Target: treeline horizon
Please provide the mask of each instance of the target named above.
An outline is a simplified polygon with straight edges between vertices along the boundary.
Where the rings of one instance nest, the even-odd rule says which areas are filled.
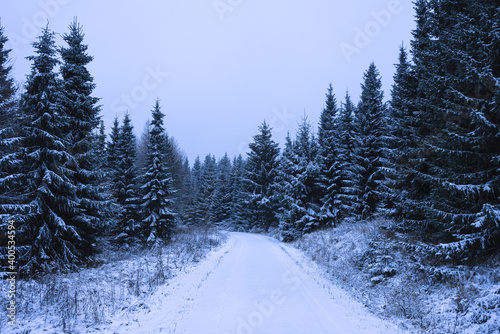
[[[93,96],[94,82],[86,67],[93,59],[87,52],[82,28],[76,20],[69,25],[69,33],[63,35],[66,47],[55,46],[54,32],[47,26],[33,45],[35,49],[30,73],[20,95],[10,73],[7,39],[0,26],[0,198],[2,266],[17,265],[21,274],[30,275],[59,270],[71,270],[93,262],[93,256],[106,245],[148,247],[168,243],[179,224],[195,226],[220,226],[230,230],[265,232],[277,228],[282,241],[289,242],[318,229],[331,228],[343,223],[382,218],[392,221],[390,228],[419,240],[415,245],[438,259],[455,263],[471,263],[500,249],[500,237],[500,41],[497,32],[500,12],[494,4],[468,1],[458,4],[450,0],[416,0],[416,24],[409,52],[401,46],[389,101],[385,103],[379,72],[373,62],[364,73],[359,101],[355,104],[347,92],[339,104],[330,83],[316,132],[305,116],[300,123],[295,138],[287,135],[283,149],[273,140],[270,126],[264,121],[258,128],[246,157],[198,157],[191,166],[165,128],[159,98],[152,104],[151,117],[141,138],[136,139],[128,112],[121,121],[116,117],[108,138],[100,113],[99,99]],[[16,222],[16,246],[20,257],[13,263],[7,262],[7,226],[9,219]]]

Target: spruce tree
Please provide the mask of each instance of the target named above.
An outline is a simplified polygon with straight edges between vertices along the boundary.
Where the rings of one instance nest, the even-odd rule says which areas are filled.
[[[355,127],[354,118],[356,110],[348,92],[346,92],[345,99],[341,106],[337,120],[337,131],[338,135],[337,156],[339,176],[338,187],[339,218],[360,218],[359,214],[359,193],[360,195],[359,180],[360,168],[357,162],[356,155],[356,151],[359,146],[359,135]]]
[[[189,223],[193,223],[192,219],[190,207],[192,206],[194,199],[194,195],[192,181],[191,171],[189,161],[187,157],[184,160],[182,171],[181,187],[178,191],[178,206],[177,204],[178,209],[177,213],[182,221]]]
[[[393,168],[393,172],[389,176],[393,197],[392,199],[395,205],[394,216],[399,219],[406,214],[411,214],[413,206],[409,198],[409,193],[417,191],[409,181],[414,177],[416,164],[418,164],[418,155],[417,150],[419,141],[417,132],[417,128],[419,123],[415,111],[415,99],[417,92],[417,82],[405,48],[401,46],[399,56],[399,62],[396,66],[396,71],[394,75],[394,83],[391,90],[391,99],[389,109],[391,129],[390,162]]]
[[[100,108],[97,104],[99,99],[92,96],[95,85],[87,67],[93,58],[87,54],[87,45],[83,44],[84,35],[80,24],[75,19],[69,27],[69,33],[63,35],[63,39],[69,46],[60,48],[60,53],[62,61],[60,68],[62,80],[62,96],[61,101],[63,111],[69,118],[69,125],[64,134],[67,138],[69,152],[74,156],[74,164],[68,164],[68,168],[73,170],[72,178],[77,189],[78,207],[80,213],[74,219],[72,224],[82,230],[91,230],[100,222],[107,210],[107,204],[104,200],[100,184],[104,176],[103,172],[99,168],[99,159],[96,144],[97,139],[94,133],[99,124],[99,116]]]
[[[0,26],[0,180],[0,204],[5,203],[14,195],[13,190],[9,185],[8,175],[12,173],[15,166],[18,161],[13,153],[17,150],[18,143],[16,139],[18,134],[18,129],[17,125],[18,117],[18,102],[16,96],[17,88],[11,75],[12,67],[10,63],[9,53],[12,51],[6,48],[6,44],[9,40],[4,34],[4,28]],[[7,231],[6,227],[3,231]],[[3,254],[7,254],[5,251]]]
[[[213,222],[213,204],[215,192],[217,185],[217,163],[214,157],[210,154],[207,154],[202,164],[200,157],[196,157],[191,173],[191,180],[193,192],[193,202],[190,209],[191,214],[190,215],[196,225],[205,225]]]
[[[93,82],[93,78],[90,74],[87,67],[94,58],[87,54],[88,45],[83,44],[84,35],[82,27],[76,20],[69,25],[69,33],[63,35],[63,39],[69,46],[60,48],[60,53],[62,61],[60,68],[61,76],[63,80],[63,91],[62,104],[66,112],[70,117],[70,127],[67,134],[73,147],[68,148],[76,154],[83,155],[89,151],[90,144],[89,142],[92,138],[93,132],[99,125],[100,120],[99,117],[100,108],[97,104],[100,98],[93,97],[92,94],[96,86]],[[82,159],[81,164],[85,163],[84,158],[79,157],[77,158]]]
[[[95,250],[95,240],[92,229],[93,225],[79,224],[78,219],[82,214],[79,200],[77,196],[78,188],[73,179],[73,170],[67,167],[77,164],[74,156],[67,151],[70,143],[65,135],[70,123],[70,117],[66,114],[62,104],[62,82],[54,70],[58,63],[53,33],[47,26],[34,44],[36,55],[27,58],[32,61],[31,72],[27,79],[25,90],[21,99],[20,149],[16,154],[20,162],[16,171],[11,177],[15,181],[18,194],[12,204],[3,205],[12,213],[18,213],[14,216],[17,226],[16,230],[20,264],[20,272],[27,274],[50,270],[53,265],[69,269],[86,262]]]
[[[320,215],[320,219],[323,224],[331,226],[335,225],[338,221],[340,217],[340,202],[339,198],[340,192],[340,163],[338,155],[339,145],[339,135],[337,122],[336,118],[338,113],[337,102],[330,83],[326,96],[325,106],[321,114],[318,135],[319,152],[318,157],[318,161],[321,171],[319,180],[319,184],[322,204]]]
[[[276,216],[279,222],[279,229],[281,239],[286,242],[290,242],[295,240],[302,236],[302,230],[297,223],[301,216],[297,199],[297,190],[295,187],[298,183],[296,174],[297,164],[293,143],[288,132],[283,152],[280,158],[278,171],[275,182],[275,201],[280,203]]]
[[[417,27],[414,32],[415,39],[412,45],[416,76],[419,81],[416,103],[419,125],[418,129],[419,139],[418,157],[421,162],[412,181],[422,191],[411,195],[417,213],[417,217],[410,217],[409,221],[433,241],[443,243],[442,253],[458,260],[467,258],[473,252],[491,250],[499,246],[499,205],[498,130],[500,122],[498,114],[498,81],[500,64],[498,52],[499,38],[495,31],[498,27],[498,5],[491,2],[464,1],[460,3],[444,0],[440,1],[420,1],[416,3],[417,15]]]
[[[211,210],[215,223],[226,221],[230,218],[230,212],[232,199],[231,188],[231,172],[232,170],[231,161],[226,153],[223,158],[220,159],[217,165],[217,174],[216,187],[211,205]]]
[[[119,149],[120,131],[120,127],[118,117],[115,117],[113,123],[111,130],[110,136],[110,140],[107,144],[107,167],[111,173],[111,177],[113,178],[116,170],[119,159]]]
[[[426,143],[432,134],[440,133],[444,127],[443,118],[431,111],[432,102],[426,97],[428,91],[442,92],[444,88],[438,88],[435,81],[430,80],[432,72],[436,70],[436,65],[440,66],[433,61],[433,55],[438,52],[436,40],[432,36],[435,29],[435,18],[431,8],[430,0],[416,0],[415,5],[416,28],[412,32],[411,50],[413,66],[412,71],[415,82],[415,89],[409,102],[413,107],[413,113],[415,120],[415,125],[413,133],[414,149],[406,152],[408,158],[407,171],[404,175],[406,183],[404,190],[406,198],[402,203],[402,213],[405,223],[405,228],[417,233],[426,241],[435,234],[438,229],[430,220],[423,203],[428,201],[431,190],[431,181],[423,176],[432,168],[431,164],[435,157]]]
[[[305,116],[299,126],[299,127],[293,147],[294,158],[293,159],[295,164],[294,171],[295,181],[293,185],[295,192],[294,197],[296,209],[296,216],[297,220],[295,221],[296,229],[302,233],[310,232],[319,227],[320,223],[318,216],[321,208],[323,212],[323,219],[331,223],[331,219],[325,217],[327,209],[320,207],[318,195],[320,191],[318,186],[320,178],[320,167],[318,163],[318,149],[316,141],[312,132],[311,125]],[[325,136],[325,140],[329,142],[332,138]],[[328,173],[323,177],[327,178],[330,176]],[[326,168],[327,172],[332,168]],[[331,191],[327,187],[325,191]],[[335,210],[334,207],[329,209]]]
[[[137,146],[137,153],[136,166],[138,171],[139,177],[143,177],[147,170],[148,166],[147,153],[148,155],[148,148],[150,144],[150,139],[151,125],[150,120],[147,120]]]
[[[273,199],[273,189],[279,161],[279,149],[278,144],[273,141],[272,136],[271,129],[265,121],[259,128],[260,133],[255,136],[253,141],[249,146],[250,150],[245,168],[246,172],[244,177],[246,197],[246,202],[245,204],[247,208],[246,219],[251,226],[268,231],[271,226],[276,223],[275,214],[277,205]]]
[[[320,148],[320,154],[323,155],[327,153],[323,151],[326,151],[329,144],[330,139],[334,136],[335,127],[335,119],[338,113],[337,102],[336,98],[333,92],[333,88],[331,82],[327,90],[325,105],[322,112],[320,116],[320,120],[318,134],[318,144]]]
[[[116,230],[118,218],[121,209],[117,202],[115,185],[118,180],[119,145],[120,135],[120,126],[118,118],[115,116],[111,130],[109,141],[106,141],[105,157],[101,163],[103,164],[104,177],[103,184],[104,187],[103,194],[110,203],[110,219],[107,225],[109,229],[107,232],[114,234]]]
[[[209,224],[213,222],[214,218],[212,208],[212,204],[214,200],[215,192],[217,184],[217,163],[215,157],[208,153],[205,158],[201,168],[201,177],[199,186],[198,199],[198,214],[201,218],[201,223],[205,224]]]
[[[3,207],[4,204],[15,202],[16,191],[15,184],[10,182],[10,175],[14,173],[20,160],[15,153],[18,149],[18,145],[17,141],[18,133],[17,123],[18,119],[17,100],[16,96],[17,88],[11,75],[12,68],[10,64],[9,54],[11,50],[6,48],[7,38],[4,34],[4,29],[0,25],[0,231],[0,271],[11,271],[6,268],[9,264],[8,257],[8,240],[7,236],[8,230],[9,210],[5,211]]]
[[[16,96],[17,88],[11,75],[12,67],[10,63],[9,53],[12,51],[6,48],[6,43],[8,42],[8,38],[4,34],[4,28],[0,25],[0,140],[10,137],[13,137],[16,123],[17,105]],[[0,149],[0,154],[4,155],[14,150],[9,149],[10,144],[6,142],[1,144]]]
[[[103,120],[101,119],[100,121],[99,130],[96,134],[95,148],[97,156],[97,162],[99,169],[105,171],[107,164],[106,162],[107,158],[106,145],[107,147],[106,138],[106,130],[105,125]],[[104,174],[104,178],[106,178],[106,174]]]
[[[122,241],[131,242],[135,242],[139,240],[141,231],[139,231],[140,223],[140,201],[136,165],[136,140],[130,118],[128,112],[124,117],[123,123],[120,128],[118,144],[118,155],[117,168],[114,177],[114,196],[119,207],[118,224],[116,232]]]
[[[358,147],[356,151],[360,175],[358,179],[360,206],[360,213],[363,218],[368,218],[374,215],[381,207],[386,199],[387,190],[384,183],[385,175],[384,168],[387,167],[388,148],[387,135],[388,131],[386,121],[387,112],[383,99],[383,92],[381,88],[381,80],[377,69],[374,63],[371,63],[364,75],[364,81],[361,87],[362,89],[361,98],[356,111],[355,120],[359,133]]]
[[[172,205],[171,197],[173,193],[171,184],[173,180],[167,170],[165,159],[166,150],[165,145],[165,133],[163,125],[163,119],[164,115],[160,109],[159,100],[156,100],[155,105],[152,111],[152,119],[150,128],[147,161],[147,171],[144,176],[144,183],[141,188],[144,194],[142,201],[142,210],[146,218],[143,220],[148,243],[154,243],[170,239],[174,230],[175,222],[175,216],[171,209]]]
[[[247,230],[248,227],[246,223],[245,216],[245,191],[244,184],[245,166],[245,162],[241,154],[233,159],[230,184],[232,203],[231,201],[230,216],[233,222],[233,228],[238,231],[242,231]]]
[[[201,160],[199,156],[197,156],[191,169],[191,174],[192,198],[193,198],[191,204],[188,209],[189,214],[188,215],[192,221],[189,222],[199,225],[203,218],[203,212],[199,209],[201,205],[202,201],[201,186],[202,188],[202,165]]]
[[[392,119],[393,133],[397,140],[397,145],[403,154],[407,149],[407,148],[413,146],[411,142],[414,137],[413,129],[415,121],[413,114],[413,103],[412,99],[415,97],[416,91],[414,74],[410,63],[408,59],[407,51],[404,47],[400,47],[399,52],[399,61],[396,65],[396,71],[393,78],[395,80],[391,90],[390,113]]]

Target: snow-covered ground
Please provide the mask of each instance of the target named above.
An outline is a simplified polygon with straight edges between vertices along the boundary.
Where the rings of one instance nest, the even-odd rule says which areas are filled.
[[[391,227],[391,221],[344,222],[335,228],[308,234],[292,244],[300,250],[326,272],[329,280],[342,287],[375,314],[399,324],[412,333],[438,334],[449,333],[500,334],[500,259],[498,255],[474,266],[455,266],[441,263],[421,250],[414,247],[415,243],[405,235],[394,231]]]
[[[89,333],[156,333],[201,334],[386,333],[500,333],[500,270],[494,261],[475,267],[453,267],[424,265],[418,253],[406,251],[397,235],[381,228],[381,222],[360,222],[353,225],[344,224],[334,229],[309,234],[289,246],[265,235],[242,233],[227,233],[187,230],[179,234],[173,242],[164,248],[131,254],[121,251],[102,254],[105,265],[69,274],[48,275],[41,279],[18,282],[17,293],[18,310],[16,327],[10,327],[5,320],[0,325],[0,333],[58,333],[78,334]],[[0,287],[0,302],[5,306],[7,283]],[[7,319],[3,309],[0,315]]]
[[[141,257],[110,263],[99,268],[84,270],[78,273],[64,276],[55,280],[64,280],[65,284],[80,284],[78,290],[95,296],[87,305],[75,305],[67,301],[73,299],[72,290],[53,311],[43,307],[28,313],[30,318],[20,322],[14,331],[7,326],[2,329],[7,333],[144,333],[216,334],[345,333],[402,333],[395,325],[375,317],[345,292],[323,278],[322,272],[311,261],[295,249],[266,236],[244,233],[229,233],[228,241],[221,246],[216,248],[198,262],[186,261],[191,263],[168,277],[165,284],[148,284],[140,279],[140,270],[153,271],[158,264],[169,267],[166,251],[163,255],[163,262],[149,258],[152,266],[148,270]],[[64,323],[54,314],[64,312],[64,307],[75,307],[84,314],[75,322],[68,318]],[[125,279],[128,283],[130,291],[121,291],[120,282]],[[109,275],[106,279],[98,279],[101,274]],[[40,302],[33,307],[39,307],[44,305]],[[34,296],[38,291],[30,291]],[[39,296],[42,301],[47,296]]]
[[[48,274],[35,280],[18,280],[15,299],[17,312],[15,328],[7,324],[6,306],[0,309],[0,333],[13,333],[17,334],[38,333],[70,334],[99,332],[102,327],[109,331],[116,318],[132,319],[135,313],[154,308],[155,301],[152,297],[158,288],[172,281],[175,277],[189,272],[212,250],[218,249],[225,243],[226,235],[214,230],[186,228],[179,228],[172,241],[165,247],[142,250],[123,248],[115,251],[108,247],[98,258],[103,264],[95,268],[83,269],[78,272],[66,274]],[[8,282],[4,281],[0,286],[0,305],[7,305]]]
[[[220,249],[212,253],[197,266],[190,271],[174,278],[166,285],[157,290],[146,302],[147,306],[133,313],[127,312],[118,315],[108,324],[96,328],[95,332],[106,333],[154,333],[205,334],[253,334],[263,333],[272,334],[315,333],[400,333],[394,325],[376,318],[339,288],[324,280],[311,264],[297,251],[281,244],[268,237],[245,233],[231,233],[228,243]]]

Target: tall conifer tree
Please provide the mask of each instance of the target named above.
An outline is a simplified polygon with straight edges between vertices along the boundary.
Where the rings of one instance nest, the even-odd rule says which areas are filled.
[[[360,212],[363,218],[367,218],[377,213],[386,198],[386,189],[384,184],[385,174],[384,168],[387,167],[387,162],[389,143],[388,145],[387,111],[383,99],[383,94],[381,80],[377,69],[374,63],[371,63],[364,75],[364,83],[361,85],[362,89],[361,98],[356,111],[356,126],[359,132],[359,145],[356,151],[360,175],[359,179],[360,199]]]
[[[280,158],[278,171],[275,182],[275,195],[276,201],[280,204],[276,214],[279,224],[280,235],[283,241],[290,242],[299,238],[303,233],[302,229],[297,225],[297,221],[301,218],[299,207],[297,204],[297,190],[295,187],[298,182],[296,174],[296,169],[297,165],[296,156],[294,150],[294,145],[288,132],[285,142],[284,149]]]
[[[68,144],[68,150],[74,157],[73,164],[68,164],[68,168],[73,170],[72,178],[76,187],[78,203],[79,214],[73,218],[73,224],[83,230],[92,230],[100,222],[107,210],[107,204],[104,200],[100,184],[104,177],[104,173],[99,168],[99,160],[97,146],[98,139],[94,133],[99,124],[99,116],[100,108],[97,104],[99,99],[92,96],[95,85],[87,67],[93,58],[86,53],[88,46],[83,43],[84,35],[81,25],[75,20],[69,25],[69,33],[63,35],[63,39],[69,46],[60,48],[62,62],[60,68],[62,80],[62,96],[61,101],[63,112],[68,116],[69,126],[66,130],[65,134]]]
[[[234,224],[234,228],[237,230],[245,230],[246,228],[244,213],[245,206],[244,205],[245,195],[244,188],[245,162],[241,154],[233,159],[233,166],[231,174],[231,195],[232,201],[230,210],[231,218]]]
[[[140,211],[140,201],[136,165],[136,139],[128,112],[124,117],[123,123],[120,129],[118,144],[118,156],[117,167],[114,178],[114,193],[120,212],[118,218],[118,224],[116,233],[125,237],[126,241],[137,242],[140,237],[141,231],[139,231],[141,214]]]
[[[14,194],[9,182],[8,176],[13,172],[13,169],[18,161],[13,153],[15,152],[18,146],[17,140],[18,130],[18,102],[16,98],[17,88],[11,75],[12,67],[10,63],[9,53],[12,51],[6,48],[8,39],[4,34],[4,28],[0,26],[0,180],[0,204],[7,202]],[[6,228],[2,231],[7,231]]]
[[[295,192],[295,198],[298,211],[298,220],[294,223],[297,225],[297,229],[303,233],[310,232],[319,227],[320,223],[319,216],[321,208],[320,199],[320,186],[319,188],[321,170],[318,161],[318,148],[316,140],[312,132],[311,126],[306,117],[304,117],[299,125],[299,127],[293,147],[295,166],[295,182],[294,186]],[[336,139],[324,137],[329,143]],[[325,221],[332,220],[329,216]],[[327,167],[326,172],[332,169]],[[323,176],[329,177],[328,173]],[[328,188],[324,189],[328,192]],[[331,212],[327,210],[327,214]],[[329,198],[327,194],[325,197]]]
[[[165,143],[165,133],[163,125],[163,119],[164,115],[160,109],[159,100],[156,100],[155,105],[152,111],[152,118],[149,136],[149,142],[147,158],[147,170],[144,176],[144,182],[142,189],[144,194],[142,208],[146,218],[142,221],[145,223],[147,242],[152,243],[162,240],[167,240],[172,236],[175,220],[175,216],[171,209],[172,205],[171,197],[173,193],[171,184],[173,180],[167,170],[165,159],[166,150]]]
[[[322,204],[320,215],[320,220],[325,224],[331,226],[335,225],[338,221],[340,217],[340,203],[339,199],[340,189],[340,163],[338,155],[339,145],[339,136],[337,120],[337,116],[338,112],[337,103],[332,86],[330,83],[326,96],[325,106],[321,114],[318,135],[319,152],[318,157],[318,163],[321,171],[318,179],[320,196]]]
[[[14,136],[17,112],[17,105],[16,96],[17,88],[12,77],[12,67],[10,63],[9,53],[12,51],[5,46],[8,40],[4,33],[4,28],[0,25],[0,140],[5,138]],[[9,149],[9,143],[0,143],[0,154],[4,155],[14,150]]]
[[[52,264],[56,264],[62,268],[71,268],[87,261],[95,249],[94,238],[91,225],[80,223],[78,218],[82,213],[78,196],[78,188],[74,182],[74,169],[67,167],[77,165],[76,157],[67,151],[70,143],[66,134],[70,124],[70,117],[66,113],[61,102],[63,98],[62,83],[54,69],[58,64],[53,32],[46,26],[37,42],[33,43],[37,55],[28,57],[32,62],[31,74],[27,77],[26,92],[22,95],[21,110],[20,150],[18,156],[21,162],[16,172],[12,177],[18,184],[19,194],[16,205],[7,206],[11,212],[17,212],[16,217],[19,249],[20,270],[25,273],[49,270]]]
[[[500,119],[498,112],[498,85],[500,73],[500,57],[497,51],[500,39],[495,31],[498,27],[498,5],[493,2],[464,1],[459,3],[445,0],[441,1],[420,1],[416,2],[417,16],[417,27],[413,33],[415,38],[412,47],[416,76],[419,81],[416,104],[419,121],[419,141],[418,157],[422,162],[412,181],[423,190],[411,196],[418,216],[410,217],[410,221],[434,240],[445,244],[444,253],[456,259],[466,258],[470,251],[489,250],[499,246],[499,199],[500,192],[498,160],[500,143],[498,137]]]
[[[260,133],[255,136],[253,141],[249,146],[250,150],[246,166],[246,174],[244,178],[246,197],[246,220],[253,226],[263,229],[267,231],[272,225],[276,223],[275,214],[277,206],[274,200],[274,196],[273,189],[279,161],[279,148],[272,138],[271,129],[265,121],[259,128]]]
[[[115,117],[113,123],[111,130],[109,143],[108,141],[107,146],[107,150],[106,148],[107,156],[107,167],[110,171],[112,179],[117,166],[119,159],[119,149],[120,131],[120,127],[118,117]]]
[[[231,161],[226,153],[219,161],[217,165],[217,173],[216,188],[214,193],[212,202],[211,207],[212,214],[215,223],[226,221],[230,218],[230,214],[232,198],[231,187],[231,172],[232,170]]]
[[[360,190],[358,181],[360,168],[357,164],[356,151],[359,145],[360,138],[354,122],[354,116],[356,113],[356,109],[352,101],[348,92],[346,92],[345,99],[340,109],[337,121],[338,142],[337,151],[339,187],[338,190],[338,209],[340,218],[359,218],[359,207],[360,203],[359,198]]]
[[[420,191],[409,181],[415,176],[415,169],[419,163],[418,154],[418,144],[420,141],[418,137],[418,119],[416,115],[415,103],[417,91],[417,83],[414,71],[408,59],[407,53],[405,48],[401,46],[399,56],[399,61],[396,65],[396,71],[394,75],[394,83],[391,90],[391,99],[389,108],[391,131],[391,147],[390,162],[393,168],[393,172],[388,175],[390,180],[389,185],[392,190],[395,218],[400,218],[407,214],[411,214],[413,206],[409,200],[410,194]]]

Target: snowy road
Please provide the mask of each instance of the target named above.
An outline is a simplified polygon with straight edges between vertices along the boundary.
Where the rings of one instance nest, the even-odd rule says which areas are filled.
[[[360,305],[351,299],[347,294],[323,279],[316,268],[297,251],[265,236],[243,233],[231,233],[228,244],[204,260],[190,272],[175,278],[170,285],[160,290],[152,299],[147,312],[134,314],[133,319],[126,324],[112,325],[108,328],[114,332],[200,334],[291,334],[298,333],[309,334],[332,333],[399,333],[395,326],[372,316]]]

